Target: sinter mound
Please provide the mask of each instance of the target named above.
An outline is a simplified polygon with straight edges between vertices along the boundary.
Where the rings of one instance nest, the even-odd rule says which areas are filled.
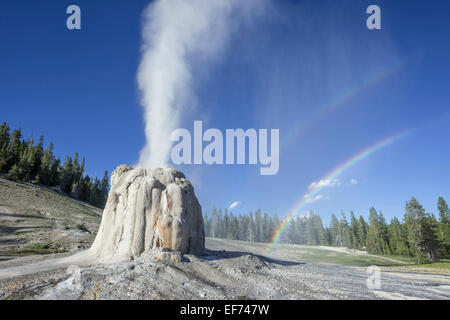
[[[91,247],[86,253],[90,257],[102,262],[116,262],[134,259],[146,251],[154,248],[163,247],[183,253],[203,254],[205,247],[205,241],[204,226],[201,207],[196,197],[192,186],[182,172],[172,169],[163,169],[159,168],[151,169],[135,168],[125,165],[121,165],[111,174],[111,188],[105,208],[97,237]]]

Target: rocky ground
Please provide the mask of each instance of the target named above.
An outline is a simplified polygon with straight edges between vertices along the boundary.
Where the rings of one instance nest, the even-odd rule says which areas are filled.
[[[215,241],[209,238],[207,254],[203,256],[183,255],[165,250],[155,249],[133,261],[114,264],[89,266],[73,261],[65,261],[65,256],[56,255],[47,257],[23,258],[0,263],[0,299],[186,299],[450,299],[450,274],[434,274],[381,268],[381,290],[371,290],[367,288],[367,268],[318,263],[311,263],[267,257],[249,252],[237,251],[230,249],[237,243],[225,240]]]

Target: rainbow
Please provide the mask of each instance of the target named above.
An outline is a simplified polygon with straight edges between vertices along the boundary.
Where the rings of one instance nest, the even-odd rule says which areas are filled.
[[[319,183],[312,184],[310,187],[310,191],[304,195],[301,199],[293,208],[288,215],[274,232],[271,239],[266,248],[265,253],[268,254],[275,244],[286,229],[290,222],[298,215],[308,202],[315,197],[326,187],[344,172],[364,159],[368,157],[377,151],[389,146],[395,142],[411,133],[413,130],[406,130],[381,141],[369,147],[358,153],[337,167],[330,173],[321,179]]]
[[[336,97],[329,103],[324,105],[313,115],[304,121],[302,125],[296,126],[292,131],[288,133],[282,144],[281,149],[283,149],[298,139],[302,132],[313,126],[316,123],[323,117],[348,104],[362,92],[376,86],[380,83],[382,83],[388,78],[395,75],[405,68],[408,63],[398,63],[387,68],[372,74],[365,80],[350,88],[343,93]]]

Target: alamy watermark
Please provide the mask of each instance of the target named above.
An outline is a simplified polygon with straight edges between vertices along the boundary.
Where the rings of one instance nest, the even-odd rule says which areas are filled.
[[[211,128],[203,132],[203,125],[202,121],[194,121],[193,138],[189,130],[181,128],[174,130],[171,136],[171,142],[178,142],[172,147],[171,154],[171,160],[176,165],[184,164],[231,165],[237,164],[240,165],[260,165],[260,175],[274,175],[278,173],[279,167],[279,129],[270,129],[270,138],[268,129],[255,129],[251,128],[244,131],[243,129],[226,129],[224,134],[219,129]]]
[[[69,15],[66,20],[66,25],[67,29],[72,30],[81,30],[81,10],[79,6],[77,5],[71,5],[67,7],[66,12]]]
[[[70,30],[81,30],[81,8],[77,5],[69,5],[66,10],[66,13],[70,15],[66,18],[66,27]],[[377,5],[369,5],[366,10],[366,14],[370,14],[366,21],[366,25],[369,30],[381,30],[381,8]]]
[[[380,290],[381,288],[381,268],[375,265],[371,266],[367,267],[367,271],[368,277],[366,281],[367,288],[370,290]]]
[[[76,265],[72,265],[68,267],[66,272],[72,275],[68,280],[67,284],[69,288],[80,291],[82,290],[81,277],[81,270],[79,266]]]

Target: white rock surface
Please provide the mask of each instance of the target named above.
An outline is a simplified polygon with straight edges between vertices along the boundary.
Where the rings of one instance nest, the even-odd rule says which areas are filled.
[[[201,207],[195,195],[193,187],[181,172],[174,169],[165,169],[157,168],[151,169],[135,168],[125,165],[121,165],[111,174],[111,187],[106,205],[103,213],[102,220],[96,239],[89,250],[82,254],[101,262],[116,262],[134,259],[152,248],[163,247],[183,253],[203,254],[205,247],[205,241],[204,226]]]

